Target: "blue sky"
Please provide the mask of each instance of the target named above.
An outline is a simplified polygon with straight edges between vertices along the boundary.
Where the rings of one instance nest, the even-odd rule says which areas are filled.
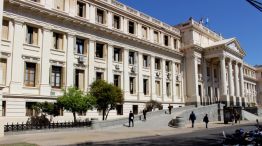
[[[217,32],[222,34],[224,38],[235,37],[239,40],[241,47],[246,51],[247,55],[244,60],[249,64],[254,65],[258,64],[262,64],[262,13],[256,9],[244,0],[117,0],[123,3],[136,9],[171,25],[175,25],[182,22],[186,21],[191,15],[195,20],[199,20],[203,17],[209,17],[209,22],[208,27]]]

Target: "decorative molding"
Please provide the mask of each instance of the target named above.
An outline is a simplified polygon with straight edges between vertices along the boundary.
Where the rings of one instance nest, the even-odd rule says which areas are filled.
[[[25,61],[32,62],[36,62],[36,63],[40,61],[40,58],[38,57],[29,56],[25,55],[22,55],[22,59]]]

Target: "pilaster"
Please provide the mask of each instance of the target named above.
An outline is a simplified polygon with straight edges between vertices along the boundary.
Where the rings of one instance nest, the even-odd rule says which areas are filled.
[[[73,34],[68,34],[68,43],[67,48],[64,49],[67,49],[66,54],[67,52],[66,68],[66,83],[67,83],[66,85],[67,87],[74,86],[74,70],[75,72],[74,65],[74,56],[75,40],[75,35]]]
[[[164,59],[162,59],[162,66],[161,64],[162,68],[162,101],[163,101],[167,98],[166,89],[166,70],[165,66],[166,60]]]
[[[155,56],[151,56],[150,66],[151,78],[151,98],[152,100],[156,100],[156,96],[155,81]]]
[[[143,89],[143,76],[142,72],[143,66],[143,54],[140,52],[138,52],[138,100],[139,100],[144,96]]]
[[[173,102],[176,102],[177,97],[176,94],[177,94],[176,91],[176,79],[177,81],[176,67],[175,62],[172,62],[172,84],[173,82],[172,87],[172,89],[173,93],[172,91],[173,97]]]
[[[107,79],[108,83],[113,83],[113,56],[112,58],[113,54],[114,48],[112,44],[108,44],[108,49],[107,53],[108,51],[107,56]]]
[[[44,43],[42,44],[41,57],[41,71],[40,88],[40,95],[46,95],[46,96],[50,95],[51,87],[49,81],[51,67],[50,62],[50,50],[52,47],[52,43]],[[52,42],[52,35],[51,28],[43,28],[43,42]]]
[[[89,45],[88,54],[89,52],[88,57],[88,75],[89,73],[88,78],[88,80],[89,88],[95,79],[94,63],[95,49],[95,40],[89,39]]]
[[[24,69],[24,61],[22,60],[23,44],[25,39],[24,34],[24,27],[23,22],[17,21],[17,19],[14,23],[14,37],[13,41],[12,60],[12,71],[11,75],[10,92],[12,94],[20,94],[22,89],[23,81],[23,73],[19,74],[17,74],[17,71],[23,71]]]
[[[124,84],[124,90],[125,96],[128,96],[129,94],[129,61],[128,63],[129,55],[129,50],[125,48],[124,49],[124,59],[123,57],[124,64],[124,68],[123,73],[124,71],[124,78],[123,76],[124,80],[123,82]]]

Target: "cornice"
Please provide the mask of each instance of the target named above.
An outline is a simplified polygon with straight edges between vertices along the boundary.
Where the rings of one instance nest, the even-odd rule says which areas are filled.
[[[32,3],[24,1],[16,0],[9,0],[10,3],[16,5],[21,9],[21,7],[25,8],[28,10],[33,10],[43,14],[44,15],[59,18],[57,19],[62,19],[65,21],[76,23],[79,25],[82,25],[86,27],[91,27],[91,29],[102,31],[111,34],[116,35],[119,37],[130,40],[135,41],[138,43],[141,43],[148,46],[157,48],[160,50],[162,50],[168,52],[173,53],[180,56],[184,56],[184,54],[180,52],[173,50],[167,47],[152,43],[146,40],[137,38],[138,37],[127,34],[123,33],[125,32],[120,32],[116,30],[107,28],[106,26],[99,25],[92,23],[87,20],[80,19],[76,17],[69,16],[68,14],[63,12],[55,11],[48,9],[42,7],[44,6],[40,5],[35,5]],[[17,17],[13,16],[14,19],[17,19],[15,18]]]

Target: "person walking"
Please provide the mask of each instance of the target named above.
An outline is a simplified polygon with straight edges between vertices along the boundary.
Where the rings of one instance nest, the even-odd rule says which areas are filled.
[[[234,125],[235,117],[235,116],[232,112],[231,117],[232,125]]]
[[[196,117],[193,111],[192,112],[189,117],[189,121],[190,119],[192,123],[192,128],[194,128],[194,123],[196,119]]]
[[[171,114],[172,106],[169,104],[168,108],[169,112],[169,114]]]
[[[133,115],[132,111],[130,111],[129,116],[129,126],[130,128],[130,123],[132,123],[132,127],[134,127],[134,113]]]
[[[206,124],[206,128],[208,128],[208,124],[209,120],[208,118],[208,114],[206,114],[203,119],[203,122],[207,123]]]
[[[146,115],[147,111],[148,110],[144,109],[143,110],[144,121],[146,121]]]

